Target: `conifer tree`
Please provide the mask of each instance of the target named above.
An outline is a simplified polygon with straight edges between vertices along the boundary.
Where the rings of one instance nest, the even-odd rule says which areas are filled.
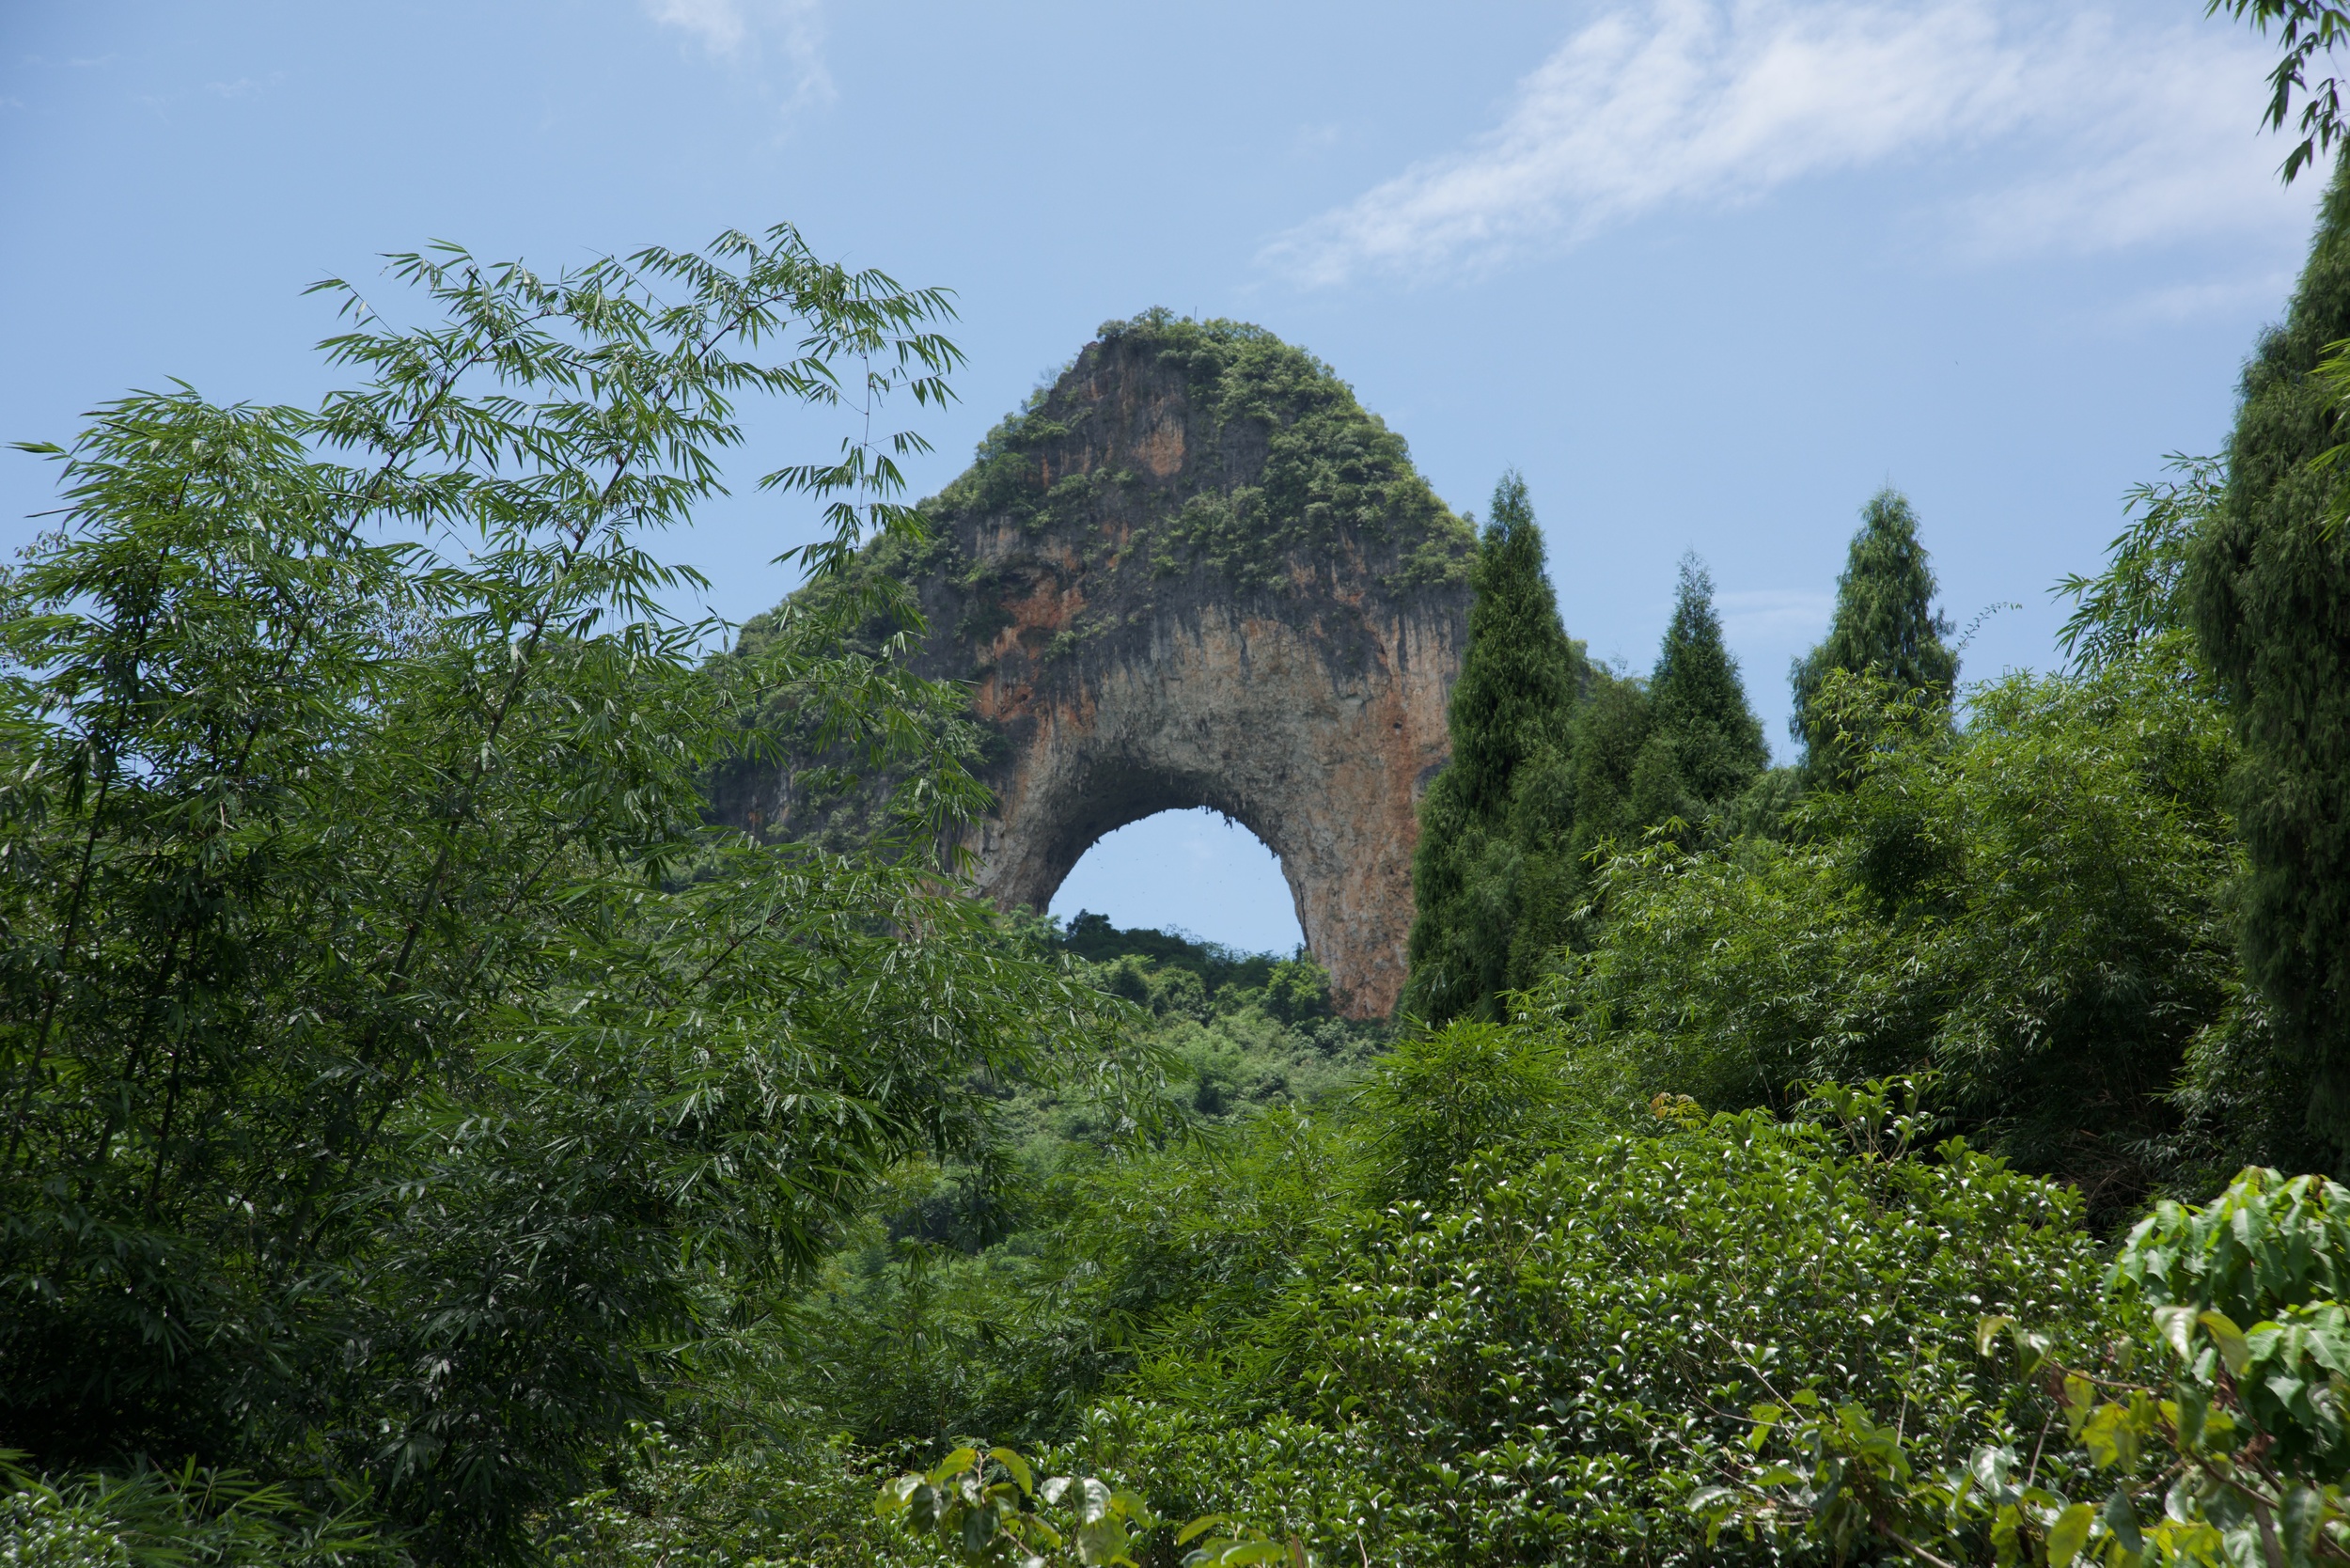
[[[1637,827],[1632,812],[1634,774],[1650,736],[1651,712],[1644,682],[1594,668],[1588,697],[1579,707],[1571,730],[1571,751],[1574,773],[1574,859],[1579,864],[1607,840],[1623,838]]]
[[[1505,972],[1506,990],[1528,990],[1541,979],[1557,949],[1570,940],[1576,910],[1584,902],[1581,863],[1574,851],[1575,789],[1573,715],[1568,717],[1558,739],[1541,747],[1519,770],[1513,785],[1507,837],[1516,860],[1512,925]],[[1579,644],[1570,643],[1579,687],[1586,683],[1590,672]],[[1578,708],[1589,693],[1579,688],[1573,698]]]
[[[1410,973],[1403,1007],[1432,1023],[1465,1015],[1494,1015],[1496,996],[1512,982],[1513,949],[1523,972],[1529,945],[1519,938],[1528,860],[1566,854],[1572,792],[1565,785],[1569,723],[1587,670],[1581,651],[1565,634],[1543,566],[1543,544],[1523,480],[1512,471],[1496,487],[1475,569],[1467,646],[1448,713],[1453,757],[1424,795],[1413,872],[1417,915],[1409,941]],[[1558,902],[1554,888],[1541,901],[1547,910]]]
[[[2190,620],[2230,707],[2242,752],[2232,801],[2250,863],[2239,908],[2246,971],[2271,1002],[2282,1043],[2311,1074],[2310,1130],[2350,1157],[2350,534],[2332,521],[2348,477],[2342,467],[2314,468],[2311,461],[2343,439],[2340,413],[2312,372],[2350,327],[2350,165],[2339,162],[2286,322],[2264,337],[2244,372],[2238,416],[2229,447],[2227,489],[2191,553],[2186,580]]]
[[[1693,817],[1693,810],[1718,807],[1743,792],[1769,763],[1762,729],[1748,703],[1735,660],[1723,643],[1710,573],[1693,553],[1681,562],[1675,610],[1650,682],[1651,734],[1631,780],[1633,820],[1650,826],[1670,816]]]
[[[1791,669],[1794,707],[1789,725],[1794,739],[1806,746],[1806,768],[1814,777],[1834,773],[1834,723],[1817,700],[1830,670],[1875,674],[1904,689],[1927,691],[1946,703],[1954,690],[1957,658],[1942,639],[1951,627],[1931,605],[1936,586],[1908,500],[1888,487],[1871,498],[1864,509],[1862,525],[1852,540],[1845,571],[1839,579],[1836,607],[1827,636]]]

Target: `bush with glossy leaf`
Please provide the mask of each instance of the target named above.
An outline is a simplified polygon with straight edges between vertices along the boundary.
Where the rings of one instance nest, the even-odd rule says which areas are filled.
[[[1804,1390],[1828,1404],[1901,1407],[1911,1445],[1953,1461],[2035,1420],[2046,1401],[2033,1384],[1974,1355],[1975,1325],[1986,1307],[2096,1330],[2100,1260],[2072,1195],[1950,1140],[1926,1157],[1910,1148],[1925,1123],[1894,1087],[1837,1090],[1805,1121],[1782,1125],[1761,1114],[1710,1117],[1668,1100],[1649,1134],[1591,1137],[1541,1157],[1466,1162],[1443,1198],[1339,1217],[1312,1243],[1297,1281],[1216,1343],[1188,1345],[1188,1370],[1153,1364],[1136,1385],[1158,1391],[1156,1403],[1105,1407],[1076,1442],[1106,1476],[1123,1477],[1171,1510],[1240,1513],[1301,1538],[1322,1560],[1594,1562],[1689,1560],[1706,1553],[1703,1525],[1687,1505],[1743,1455],[1750,1405]]]
[[[1027,1460],[1011,1448],[966,1446],[954,1450],[928,1471],[905,1473],[884,1487],[873,1507],[882,1517],[900,1519],[916,1535],[934,1535],[948,1551],[967,1564],[1032,1568],[1048,1563],[1074,1563],[1086,1568],[1136,1568],[1136,1536],[1159,1524],[1140,1497],[1092,1477],[1053,1476],[1039,1484]]]
[[[543,1547],[550,1568],[617,1568],[627,1563],[664,1568],[733,1568],[740,1564],[791,1564],[795,1568],[850,1568],[901,1560],[927,1564],[936,1560],[929,1550],[901,1553],[903,1543],[870,1509],[874,1483],[885,1470],[838,1439],[820,1438],[785,1420],[770,1420],[725,1437],[671,1432],[664,1423],[636,1424],[610,1451],[596,1486],[550,1514],[542,1524]]]
[[[975,1568],[1045,1568],[1049,1564],[1072,1564],[1086,1568],[1136,1568],[1142,1536],[1161,1524],[1140,1496],[1091,1476],[1055,1475],[1038,1485],[1031,1464],[1014,1449],[965,1446],[953,1450],[927,1472],[908,1472],[884,1487],[873,1507],[880,1516],[899,1520],[918,1536],[934,1536],[949,1555]],[[1172,1534],[1185,1568],[1247,1568],[1271,1562],[1310,1568],[1310,1560],[1295,1535],[1277,1541],[1254,1526],[1219,1513],[1197,1517]]]
[[[2094,1560],[2115,1568],[2154,1563],[2200,1568],[2305,1568],[2350,1560],[2350,1190],[2322,1179],[2249,1168],[2209,1206],[2166,1203],[2134,1231],[2107,1278],[2113,1308],[2127,1332],[2109,1342],[2063,1344],[2003,1313],[1979,1324],[1978,1353],[2049,1388],[2056,1395],[2037,1433],[2025,1428],[1958,1459],[1920,1452],[1888,1400],[1759,1404],[1739,1476],[1691,1499],[1717,1531],[1731,1528],[1754,1539],[1824,1539],[1842,1556],[1874,1543],[1935,1566],[1967,1560],[2059,1568]]]

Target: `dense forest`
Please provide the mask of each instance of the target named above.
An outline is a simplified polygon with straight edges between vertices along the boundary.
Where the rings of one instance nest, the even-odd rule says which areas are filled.
[[[870,552],[917,549],[929,525],[900,473],[958,363],[947,295],[824,261],[789,227],[541,274],[446,248],[394,259],[402,319],[331,281],[345,326],[322,350],[350,386],[309,407],[212,404],[186,386],[110,402],[53,460],[63,507],[0,586],[0,1561],[21,1564],[650,1564],[1844,1563],[2303,1568],[2350,1555],[2350,161],[2341,161],[2286,318],[2253,348],[2229,447],[2134,492],[2102,571],[2068,579],[2060,668],[1967,681],[1916,508],[1891,489],[1863,501],[1826,636],[1792,668],[1794,766],[1777,767],[1695,558],[1651,669],[1597,665],[1561,622],[1528,486],[1505,474],[1482,517],[1451,759],[1421,801],[1410,984],[1393,1021],[1340,1019],[1311,954],[1243,954],[1182,934],[998,913],[966,896],[952,828],[981,810],[962,687],[912,673],[922,620]],[[697,584],[654,547],[716,492],[757,400],[854,415],[842,447],[760,480],[822,511],[805,590],[728,651],[665,606]],[[808,744],[886,795],[853,834],[766,841],[712,824],[711,779]],[[2292,166],[2336,158],[2339,111],[2301,72],[2350,21],[2331,6],[2222,0],[2283,37],[2272,123],[2308,104]]]

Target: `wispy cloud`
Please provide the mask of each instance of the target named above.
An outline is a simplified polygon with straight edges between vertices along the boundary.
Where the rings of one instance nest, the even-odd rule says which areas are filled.
[[[1260,259],[1307,285],[1332,285],[1367,273],[1424,276],[1474,272],[1563,247],[1661,208],[1751,202],[1797,179],[2013,144],[2022,157],[2005,186],[1975,189],[1943,209],[1953,247],[1982,257],[2059,248],[2094,250],[2301,220],[2307,196],[2280,193],[2272,171],[2283,149],[2253,134],[2264,57],[2249,34],[2189,21],[2163,27],[2091,4],[2024,0],[1628,0],[1580,28],[1524,81],[1498,126],[1459,151],[1423,162],[1275,241]]]
[[[232,82],[210,82],[205,85],[205,90],[218,97],[233,99],[256,96],[269,86],[276,85],[284,79],[284,71],[272,72],[266,79],[258,80],[250,77],[242,77]]]
[[[2199,282],[2174,283],[2123,296],[2104,314],[2107,325],[2123,330],[2137,330],[2150,323],[2171,323],[2264,308],[2273,310],[2279,302],[2289,297],[2295,281],[2294,271],[2252,269],[2232,276]]]
[[[1833,610],[1833,596],[1820,591],[1762,590],[1727,591],[1716,596],[1726,635],[1739,642],[1773,646],[1816,638],[1827,625]]]
[[[740,0],[650,0],[648,9],[656,23],[676,27],[698,38],[713,53],[732,54],[741,50],[749,39],[750,29]]]
[[[657,24],[678,29],[697,39],[711,54],[751,65],[761,61],[769,46],[778,51],[789,75],[786,109],[830,103],[838,95],[823,56],[823,21],[820,0],[645,0],[646,10]]]

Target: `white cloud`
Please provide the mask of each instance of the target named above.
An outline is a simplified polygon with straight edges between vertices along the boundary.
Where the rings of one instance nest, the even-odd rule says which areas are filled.
[[[749,38],[749,28],[739,0],[649,0],[648,10],[655,22],[679,28],[697,37],[714,53],[730,54],[740,50]]]
[[[2149,323],[2174,323],[2213,317],[2240,315],[2245,312],[2274,311],[2280,302],[2289,298],[2295,280],[2293,270],[2248,270],[2235,276],[2163,286],[2123,296],[2103,315],[2108,327],[2132,332]]]
[[[2002,147],[2001,165],[2021,170],[2002,187],[1976,190],[1943,207],[1952,249],[1980,258],[2057,249],[2093,250],[2304,221],[2310,191],[2280,192],[2273,173],[2283,148],[2254,133],[2266,56],[2248,30],[2186,21],[2161,27],[2121,20],[2095,4],[2020,0],[1627,0],[1583,26],[1520,84],[1502,123],[1460,151],[1422,162],[1269,244],[1260,259],[1308,285],[1333,285],[1367,272],[1425,276],[1481,270],[1562,247],[1660,208],[1747,203],[1795,179]]]
[[[699,40],[710,53],[746,63],[760,63],[769,43],[778,48],[789,75],[787,109],[832,102],[838,95],[823,58],[823,21],[820,0],[644,0],[647,12],[657,24],[677,28]]]
[[[1833,611],[1834,596],[1820,591],[1762,590],[1719,592],[1715,600],[1727,635],[1734,642],[1773,645],[1815,639],[1827,626]]]

